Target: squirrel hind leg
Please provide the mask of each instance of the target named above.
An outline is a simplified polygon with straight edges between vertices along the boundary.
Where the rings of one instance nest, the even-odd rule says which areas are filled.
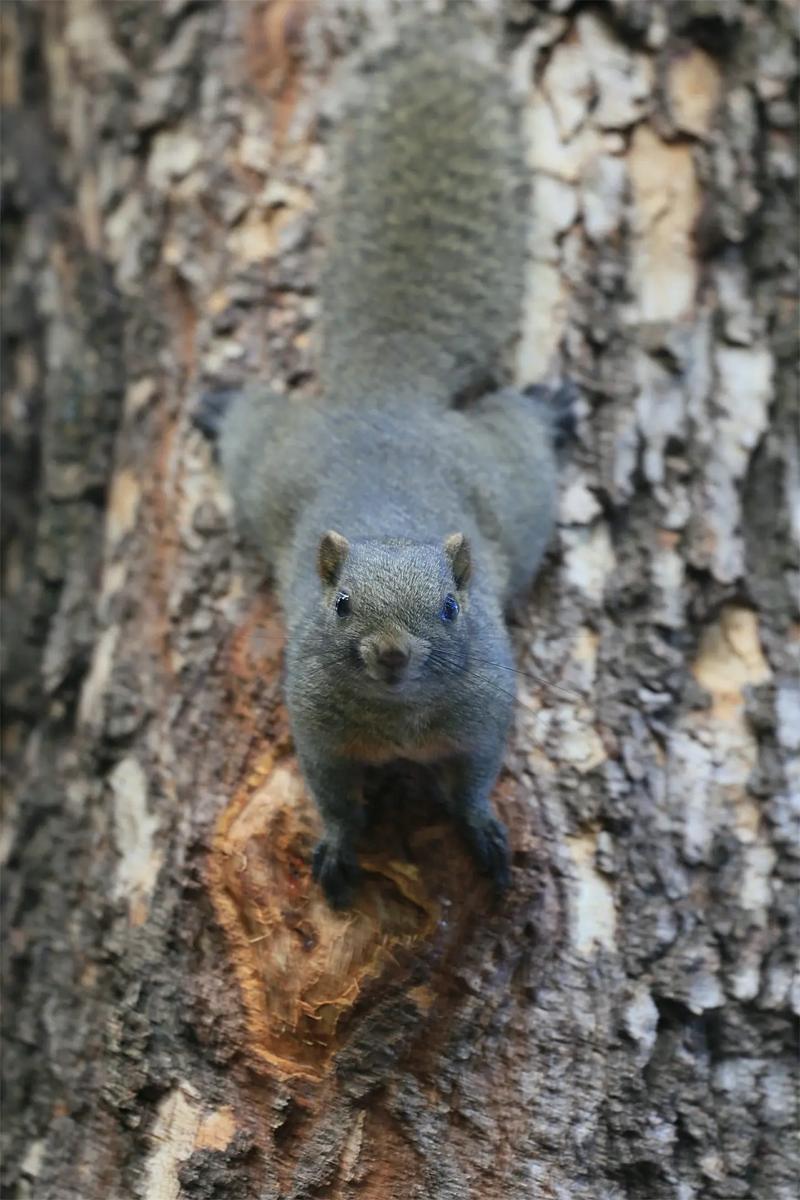
[[[535,384],[524,389],[523,394],[538,403],[546,414],[550,423],[555,447],[560,449],[575,437],[577,426],[577,417],[576,410],[579,391],[575,383],[567,379],[555,385]]]
[[[222,389],[205,392],[201,395],[191,416],[192,423],[213,446],[215,458],[219,455],[218,443],[223,421],[233,401],[239,393],[234,389]]]

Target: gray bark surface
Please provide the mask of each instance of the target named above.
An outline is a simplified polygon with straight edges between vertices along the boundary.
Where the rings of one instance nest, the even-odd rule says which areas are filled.
[[[558,538],[518,627],[518,719],[496,798],[513,844],[513,890],[495,907],[453,828],[412,779],[387,780],[365,853],[369,876],[352,915],[328,912],[308,874],[317,821],[299,780],[280,696],[281,625],[272,596],[235,540],[209,451],[190,419],[200,391],[257,380],[300,396],[314,390],[318,215],[329,124],[341,116],[341,73],[364,43],[390,34],[397,7],[388,1],[47,0],[2,5],[3,190],[4,914],[3,1195],[16,1200],[299,1200],[313,1197],[622,1200],[789,1200],[797,1190],[798,879],[800,798],[800,407],[797,388],[797,6],[775,0],[508,4],[509,73],[523,109],[532,181],[528,295],[516,369],[521,384],[568,375],[581,385],[577,432],[564,469]]]

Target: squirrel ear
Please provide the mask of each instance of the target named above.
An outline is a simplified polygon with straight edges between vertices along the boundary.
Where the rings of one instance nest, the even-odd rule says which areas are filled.
[[[457,588],[462,588],[469,579],[471,567],[471,554],[468,540],[463,533],[453,533],[446,538],[444,544],[445,554],[450,564]]]
[[[324,583],[333,585],[336,581],[349,551],[349,543],[344,536],[333,530],[328,530],[321,538],[318,550],[317,563],[319,575]]]

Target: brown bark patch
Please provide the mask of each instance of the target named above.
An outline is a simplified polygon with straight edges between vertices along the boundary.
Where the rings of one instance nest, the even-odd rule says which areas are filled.
[[[267,751],[219,818],[212,852],[211,895],[224,930],[247,1016],[251,1052],[286,1073],[320,1074],[343,1039],[345,1019],[375,984],[404,973],[402,961],[417,943],[429,937],[438,919],[438,906],[426,893],[415,867],[389,859],[364,860],[367,876],[359,894],[358,907],[346,913],[333,913],[311,878],[309,865],[317,821],[292,758]],[[384,879],[396,885],[386,889]]]
[[[251,16],[248,29],[246,65],[248,74],[256,85],[275,101],[275,148],[280,151],[299,93],[299,80],[302,61],[303,31],[313,0],[269,0],[266,4],[256,9]]]

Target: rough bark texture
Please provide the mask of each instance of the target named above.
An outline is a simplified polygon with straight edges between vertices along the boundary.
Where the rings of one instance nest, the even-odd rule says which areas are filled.
[[[524,108],[532,178],[529,295],[517,367],[521,383],[566,373],[582,385],[578,435],[565,466],[559,537],[519,628],[518,723],[496,801],[512,832],[515,883],[506,903],[494,909],[453,829],[413,780],[388,781],[365,852],[370,875],[352,915],[328,913],[308,875],[316,821],[297,775],[280,698],[280,623],[273,600],[235,544],[207,449],[189,419],[200,389],[255,379],[302,394],[313,389],[317,212],[328,121],[339,117],[339,70],[362,44],[392,31],[389,1],[61,0],[1,5],[5,115],[4,338],[5,727],[5,1094],[3,1195],[21,1200],[263,1200],[326,1197],[789,1200],[797,1180],[792,978],[797,929],[800,655],[798,536],[796,5],[768,0],[510,4],[506,23],[509,69]]]

